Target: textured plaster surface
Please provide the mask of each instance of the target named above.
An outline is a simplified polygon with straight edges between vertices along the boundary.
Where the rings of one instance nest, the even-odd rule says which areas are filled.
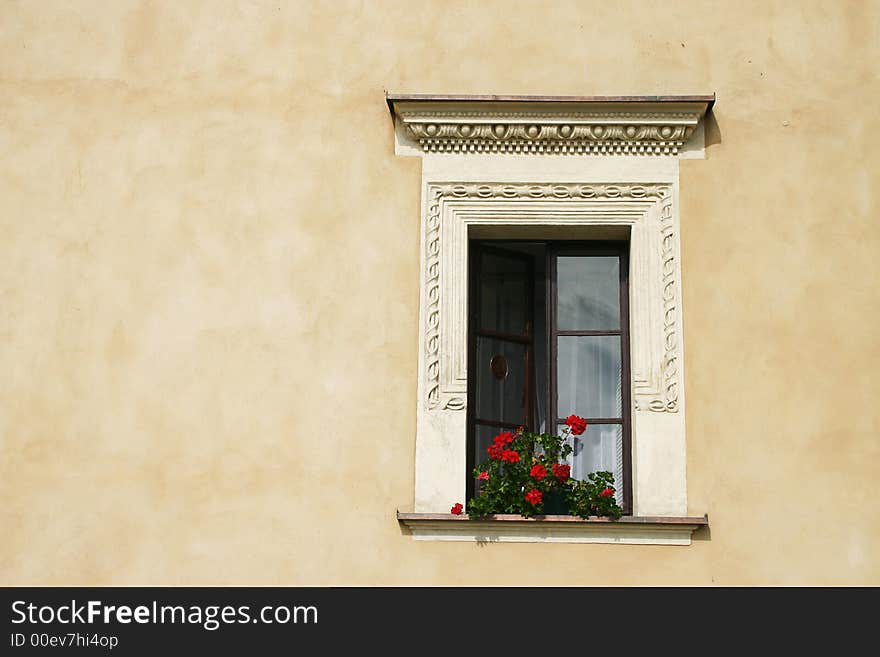
[[[878,228],[880,2],[418,2],[6,2],[0,11],[0,584],[880,584],[880,507],[875,503],[880,459],[880,234]],[[662,94],[717,92],[718,100],[706,131],[706,159],[681,161],[681,209],[689,514],[710,513],[711,530],[698,532],[690,547],[414,542],[395,521],[395,509],[412,509],[417,376],[420,159],[396,157],[384,90],[437,93]]]

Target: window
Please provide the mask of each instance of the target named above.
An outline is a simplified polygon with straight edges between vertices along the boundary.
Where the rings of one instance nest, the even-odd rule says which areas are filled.
[[[565,97],[387,95],[386,100],[394,120],[395,153],[421,158],[420,297],[413,510],[397,517],[423,540],[487,540],[690,544],[690,533],[705,520],[688,517],[680,241],[679,160],[704,158],[702,121],[715,96]],[[562,523],[556,527],[510,518],[486,526],[450,521],[449,509],[474,491],[470,468],[498,426],[528,424],[549,429],[570,411],[589,418],[596,438],[584,443],[572,464],[577,475],[600,468],[614,471],[627,513],[620,523]],[[480,270],[479,290],[469,289],[476,279],[475,266]],[[616,264],[618,297],[613,293]]]
[[[525,426],[540,432],[561,432],[565,417],[572,413],[588,418],[588,430],[581,436],[571,438],[575,450],[569,460],[574,478],[584,478],[592,471],[605,470],[614,473],[620,503],[628,514],[632,509],[631,426],[629,390],[628,271],[628,242],[476,241],[470,243],[468,402],[468,454],[466,474],[486,456],[486,449],[499,430]],[[477,492],[479,483],[468,476],[468,497]]]

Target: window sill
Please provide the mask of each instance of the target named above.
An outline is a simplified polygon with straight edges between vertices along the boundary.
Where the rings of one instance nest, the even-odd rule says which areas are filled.
[[[693,532],[708,525],[708,517],[659,517],[625,516],[617,520],[600,517],[581,518],[576,516],[554,515],[525,518],[519,515],[496,515],[478,520],[470,520],[467,515],[457,515],[438,513],[404,513],[397,511],[397,520],[408,529],[415,540],[495,542],[540,542],[681,545],[690,545]]]

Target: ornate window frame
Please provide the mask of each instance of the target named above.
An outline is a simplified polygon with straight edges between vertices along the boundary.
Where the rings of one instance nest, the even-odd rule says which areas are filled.
[[[702,119],[715,96],[582,98],[387,96],[395,122],[396,154],[422,156],[421,267],[418,404],[416,446],[415,513],[442,514],[465,495],[467,367],[467,262],[469,237],[566,236],[575,239],[613,232],[629,235],[633,426],[633,516],[682,517],[687,511],[681,296],[681,265],[679,253],[679,157],[703,158]]]

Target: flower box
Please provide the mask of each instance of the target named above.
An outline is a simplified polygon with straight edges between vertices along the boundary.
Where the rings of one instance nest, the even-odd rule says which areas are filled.
[[[586,428],[586,420],[575,415],[567,417],[562,436],[546,433],[539,434],[520,427],[515,432],[503,431],[496,435],[487,451],[488,458],[478,465],[472,473],[479,485],[479,493],[466,502],[468,518],[480,519],[499,514],[514,514],[525,518],[550,515],[573,515],[585,518],[596,516],[618,519],[623,513],[615,498],[614,478],[610,472],[592,472],[585,479],[576,480],[571,477],[571,467],[566,461],[574,449],[567,438],[583,434]],[[457,502],[450,511],[454,516],[465,513],[465,506]]]

